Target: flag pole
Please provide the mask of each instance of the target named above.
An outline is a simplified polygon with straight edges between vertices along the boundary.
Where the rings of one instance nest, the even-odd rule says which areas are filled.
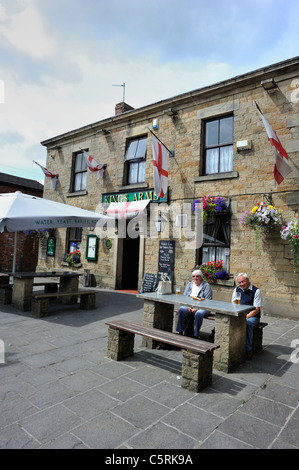
[[[255,103],[259,112],[263,115],[263,114],[256,101],[255,102]]]
[[[162,144],[169,153],[170,158],[171,157],[174,157],[174,151],[170,151],[166,146],[157,136],[158,135],[153,134],[155,133],[153,132],[148,128],[149,132]]]

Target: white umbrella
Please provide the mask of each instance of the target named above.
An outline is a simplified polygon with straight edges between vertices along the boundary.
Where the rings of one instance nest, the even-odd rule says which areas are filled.
[[[100,219],[111,220],[108,216],[90,211],[85,210],[77,207],[19,192],[7,193],[0,194],[0,232],[3,232],[5,227],[11,232],[15,232],[15,241],[14,254],[13,271],[15,271],[15,255],[16,249],[17,231],[22,231],[39,229],[40,230],[55,228],[78,227],[85,227],[87,226],[94,227]]]

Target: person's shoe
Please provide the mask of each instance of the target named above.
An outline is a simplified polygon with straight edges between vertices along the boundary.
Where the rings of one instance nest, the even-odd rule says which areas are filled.
[[[251,360],[253,355],[253,353],[251,349],[250,351],[246,351],[246,357],[245,355],[246,360]]]

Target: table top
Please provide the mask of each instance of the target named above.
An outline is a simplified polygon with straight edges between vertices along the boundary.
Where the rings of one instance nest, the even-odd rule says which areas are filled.
[[[239,316],[247,313],[252,310],[253,306],[243,305],[239,305],[229,302],[222,301],[216,300],[204,300],[202,301],[194,300],[189,296],[173,294],[163,295],[154,292],[152,293],[145,293],[137,294],[137,297],[147,300],[155,301],[163,303],[171,304],[184,305],[192,307],[197,307],[201,309],[205,309],[214,312],[221,313],[233,316]]]
[[[11,276],[15,278],[39,278],[44,277],[48,278],[55,277],[78,277],[82,275],[82,273],[79,273],[71,271],[54,271],[50,272],[18,272],[2,273]]]

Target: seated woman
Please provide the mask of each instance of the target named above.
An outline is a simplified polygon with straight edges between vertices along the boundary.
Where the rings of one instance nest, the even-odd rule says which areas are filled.
[[[178,320],[176,330],[179,334],[183,334],[185,323],[186,318],[190,315],[194,315],[194,337],[198,338],[200,329],[202,325],[203,319],[205,316],[209,315],[209,311],[203,309],[199,309],[185,306],[181,306],[178,311]],[[192,272],[192,281],[188,283],[188,284],[183,295],[202,298],[211,300],[213,296],[211,287],[207,282],[203,280],[203,275],[200,270],[196,270]]]

